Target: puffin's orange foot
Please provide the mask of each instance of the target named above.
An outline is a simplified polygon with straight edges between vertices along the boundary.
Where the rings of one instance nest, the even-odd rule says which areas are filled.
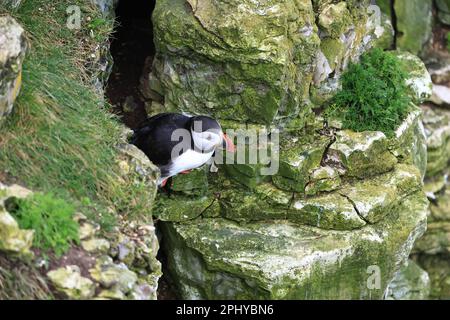
[[[191,172],[193,170],[184,170],[186,171],[182,171],[179,173],[183,174],[187,174]]]
[[[164,180],[163,180],[161,184],[161,187],[165,187],[167,183],[168,179],[168,178]]]

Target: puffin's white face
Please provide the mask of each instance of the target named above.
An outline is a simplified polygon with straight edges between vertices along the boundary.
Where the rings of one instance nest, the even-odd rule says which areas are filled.
[[[210,130],[212,131],[199,132],[191,131],[193,140],[196,148],[201,151],[205,153],[213,152],[216,148],[222,145],[223,141],[222,135],[218,134],[218,131],[214,131]]]

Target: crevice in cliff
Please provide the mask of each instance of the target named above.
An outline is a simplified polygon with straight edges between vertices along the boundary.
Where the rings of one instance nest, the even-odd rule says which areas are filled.
[[[145,106],[146,100],[141,91],[140,85],[142,77],[146,74],[150,73],[155,52],[155,48],[153,40],[153,27],[151,18],[155,5],[155,0],[139,0],[129,1],[121,0],[116,9],[116,18],[117,24],[111,45],[111,51],[114,61],[113,70],[108,82],[106,90],[106,95],[109,101],[113,106],[113,112],[120,116],[124,123],[131,128],[135,128],[146,116]]]
[[[120,0],[115,10],[116,18],[116,28],[111,40],[111,47],[110,52],[114,61],[113,68],[105,90],[106,97],[113,107],[113,112],[119,116],[125,125],[132,129],[138,127],[147,117],[146,107],[151,101],[146,94],[148,83],[148,77],[152,69],[153,59],[156,51],[153,39],[153,32],[152,15],[157,0]],[[178,298],[164,274],[159,280],[158,289],[158,299],[166,300]],[[157,258],[162,264],[163,272],[166,268],[167,260],[163,250],[159,250]],[[155,222],[155,225],[159,233],[159,223]]]
[[[397,23],[397,17],[395,9],[395,1],[397,0],[391,0],[390,3],[391,16],[391,20],[395,35],[393,41],[393,49],[396,50],[397,48],[397,37],[402,35],[399,33]]]
[[[342,193],[338,193],[341,194],[339,195],[345,198],[353,207],[355,211],[361,220],[362,220],[368,225],[369,225],[373,224],[364,217],[360,212],[356,204],[349,196]]]

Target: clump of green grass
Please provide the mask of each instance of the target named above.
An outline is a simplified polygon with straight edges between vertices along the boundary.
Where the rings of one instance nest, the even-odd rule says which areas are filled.
[[[31,229],[35,230],[33,242],[34,247],[40,249],[44,252],[53,251],[58,258],[64,254],[70,247],[72,243],[79,243],[79,238],[78,231],[79,227],[77,222],[72,219],[75,212],[75,207],[62,199],[56,197],[52,194],[42,194],[38,193],[29,198],[17,200],[17,210],[12,211],[21,229]]]
[[[342,77],[342,88],[337,94],[328,110],[326,110],[326,115],[336,116],[342,120],[344,129],[350,129],[357,132],[366,131],[382,131],[388,136],[393,136],[396,129],[406,117],[410,109],[411,99],[408,95],[408,89],[406,81],[408,75],[402,67],[402,62],[393,54],[377,48],[361,56],[360,64],[351,64]]]

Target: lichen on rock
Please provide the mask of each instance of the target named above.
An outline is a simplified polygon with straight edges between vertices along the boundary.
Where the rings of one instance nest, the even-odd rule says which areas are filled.
[[[3,117],[11,113],[15,99],[16,99],[19,93],[22,82],[22,65],[28,45],[26,38],[24,29],[10,16],[0,16],[0,121],[3,120]]]

